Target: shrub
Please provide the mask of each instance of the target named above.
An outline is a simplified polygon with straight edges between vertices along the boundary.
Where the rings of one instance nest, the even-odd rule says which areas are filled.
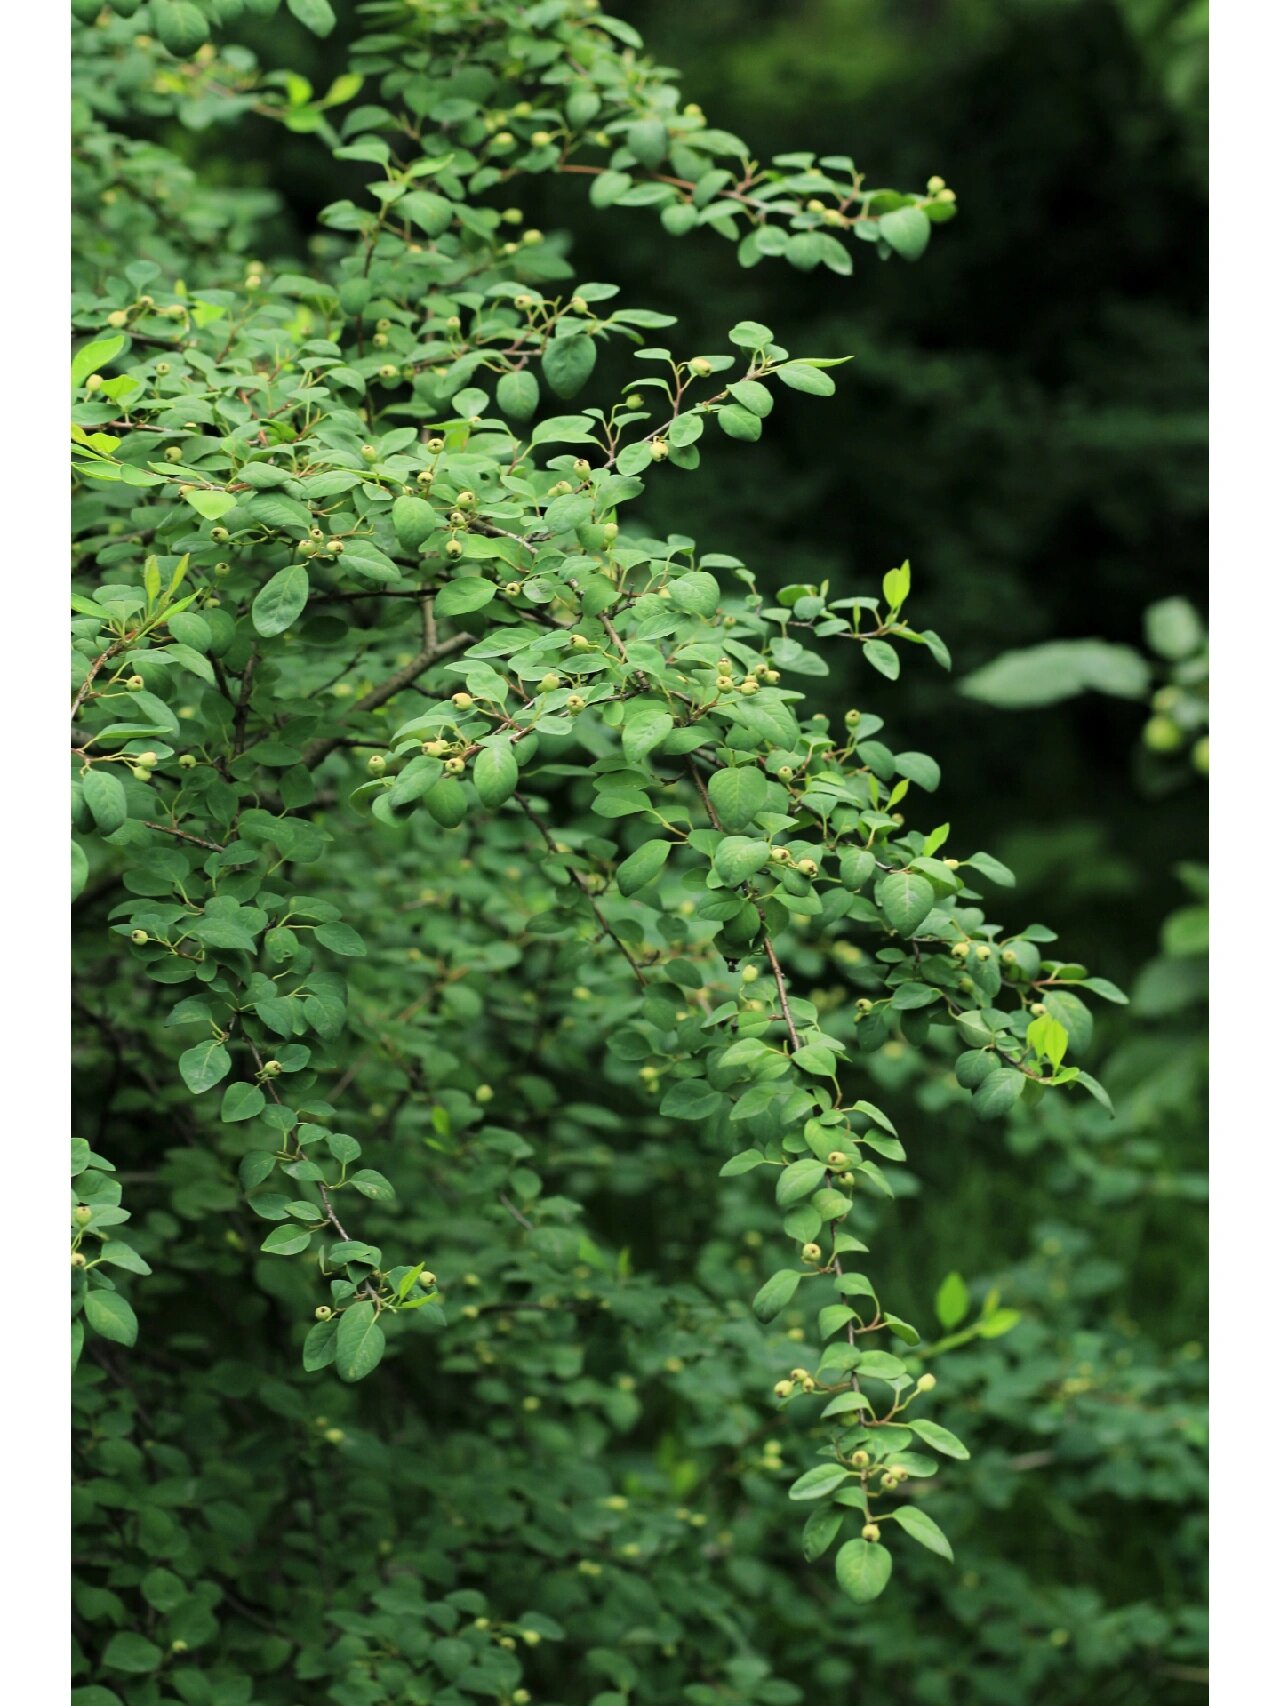
[[[671,318],[574,276],[563,236],[528,229],[516,197],[531,174],[581,174],[595,209],[654,211],[671,239],[706,227],[756,262],[852,272],[854,254],[916,260],[956,205],[940,179],[918,195],[871,189],[849,159],[788,155],[763,168],[644,59],[633,31],[586,0],[380,0],[325,93],[214,37],[214,26],[283,14],[274,0],[117,0],[77,15],[73,795],[79,1132],[73,1146],[72,1282],[78,1440],[76,1646],[79,1706],[293,1702],[306,1685],[342,1706],[487,1697],[796,1701],[798,1675],[848,1660],[895,1568],[933,1592],[952,1557],[933,1482],[969,1476],[937,1358],[877,1279],[877,1202],[912,1182],[894,1112],[927,1144],[948,1135],[920,1117],[939,1088],[988,1121],[1050,1101],[1110,1105],[1081,1060],[1093,1029],[1087,996],[1123,1001],[1115,985],[1054,954],[1051,929],[989,920],[984,897],[1013,880],[997,858],[951,845],[929,756],[895,749],[876,704],[881,682],[949,662],[943,640],[911,625],[908,563],[854,596],[821,583],[761,592],[751,565],[643,526],[645,483],[695,477],[705,431],[751,446],[777,406],[820,409],[842,358],[784,350],[763,323],[738,321],[715,350],[685,351]],[[277,252],[270,198],[200,178],[201,133],[271,119],[328,149],[338,190],[304,259]],[[938,1297],[952,1346],[1000,1339],[1018,1320],[993,1291],[971,1317],[959,1280]],[[803,687],[835,658],[854,687],[841,724],[806,709]],[[294,20],[324,35],[336,24],[329,0],[287,0]]]

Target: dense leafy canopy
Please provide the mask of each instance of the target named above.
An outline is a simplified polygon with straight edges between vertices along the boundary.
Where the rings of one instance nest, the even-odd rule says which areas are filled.
[[[895,1573],[938,1591],[954,1544],[937,1522],[989,1369],[1020,1313],[938,1268],[938,1337],[900,1315],[877,1270],[882,1205],[915,1187],[903,1143],[946,1144],[949,1119],[1013,1120],[1050,1137],[1107,1126],[1111,1097],[1086,1067],[1096,1006],[1126,999],[1009,904],[1013,873],[991,853],[955,846],[931,799],[945,778],[868,707],[832,719],[805,699],[836,657],[856,699],[949,656],[937,633],[912,625],[906,562],[849,596],[645,527],[646,493],[682,481],[692,516],[704,433],[748,463],[776,408],[823,409],[843,357],[784,348],[759,320],[728,322],[714,348],[686,350],[673,319],[574,275],[563,240],[527,228],[517,197],[538,174],[582,175],[593,207],[653,209],[668,239],[703,229],[735,242],[740,259],[849,273],[854,253],[916,260],[955,202],[940,179],[919,196],[871,189],[846,157],[786,155],[763,169],[644,59],[632,29],[583,0],[384,0],[324,94],[228,42],[238,18],[275,14],[275,0],[76,5],[75,521],[73,810],[83,1104],[73,1158],[73,1313],[81,1467],[76,1608],[79,1705],[293,1701],[306,1685],[340,1705],[495,1698],[793,1701],[805,1665],[862,1643]],[[279,121],[358,175],[359,190],[327,206],[305,267],[271,251],[269,197],[204,181],[148,131],[165,122],[199,133],[253,117]],[[1057,690],[1146,691],[1149,676],[1075,655]],[[932,1363],[960,1346],[978,1353],[958,1416]],[[1170,660],[1200,655],[1167,610],[1151,641]],[[327,0],[287,0],[295,20],[324,37],[336,23]],[[595,374],[621,350],[629,361],[616,393]],[[772,1602],[784,1638],[756,1633],[758,1602]],[[1201,942],[1185,922],[1169,952],[1193,958]],[[1199,718],[1195,664],[1176,703]]]

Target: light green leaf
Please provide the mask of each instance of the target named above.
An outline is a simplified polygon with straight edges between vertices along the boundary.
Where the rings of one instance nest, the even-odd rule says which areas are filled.
[[[927,215],[918,207],[902,207],[883,214],[877,224],[878,233],[902,258],[913,261],[921,257],[928,245],[931,233],[931,223]]]
[[[796,361],[782,364],[775,371],[776,377],[789,387],[811,395],[825,396],[833,394],[836,388],[833,380],[824,372],[803,362]]]
[[[222,1043],[214,1039],[208,1039],[186,1050],[179,1058],[179,1070],[188,1088],[194,1094],[202,1094],[220,1082],[232,1068],[230,1055]]]
[[[754,1313],[763,1321],[770,1321],[784,1308],[794,1294],[802,1276],[797,1270],[783,1269],[773,1274],[758,1291],[753,1300]]]
[[[926,754],[915,752],[898,753],[894,760],[897,773],[930,792],[937,790],[940,780],[940,769],[936,761]]]
[[[896,680],[900,674],[901,664],[898,655],[892,646],[881,640],[870,640],[864,644],[864,654],[866,661],[880,673],[890,680]]]
[[[633,764],[639,763],[652,751],[663,742],[675,726],[673,716],[658,707],[641,705],[627,714],[622,726],[622,744],[624,755]]]
[[[252,607],[252,619],[255,630],[264,637],[274,637],[289,628],[306,606],[309,594],[309,577],[306,568],[299,564],[291,564],[275,573],[265,584],[254,599]]]
[[[784,1168],[778,1179],[776,1187],[776,1199],[779,1206],[785,1208],[808,1197],[822,1184],[825,1173],[824,1164],[816,1159],[811,1158],[797,1161]]]
[[[258,1085],[246,1082],[233,1082],[226,1087],[221,1104],[220,1119],[225,1123],[235,1123],[254,1117],[262,1111],[266,1100],[263,1091]]]
[[[628,896],[637,892],[656,877],[664,867],[670,854],[672,844],[666,840],[656,839],[643,844],[619,865],[615,876],[621,893]]]
[[[1150,668],[1141,655],[1129,647],[1093,639],[1074,639],[1051,642],[1004,654],[963,679],[959,687],[968,696],[1002,708],[1030,707],[1056,703],[1091,690],[1126,698],[1140,698],[1148,691]]]
[[[385,1334],[378,1324],[373,1303],[365,1299],[352,1304],[343,1312],[337,1329],[335,1362],[339,1375],[346,1381],[354,1382],[368,1375],[379,1363],[385,1350]]]
[[[745,829],[767,802],[768,785],[765,776],[753,764],[720,769],[713,774],[707,785],[708,795],[723,828],[731,832]]]
[[[720,595],[719,583],[714,575],[706,571],[692,571],[674,578],[669,583],[670,601],[678,610],[708,618],[713,616],[717,608]]]
[[[1027,1080],[1023,1073],[1013,1068],[1003,1067],[989,1073],[978,1086],[973,1095],[974,1108],[979,1117],[985,1120],[992,1120],[1003,1116],[1021,1096]]]
[[[892,873],[885,878],[879,893],[879,905],[889,925],[902,936],[910,937],[933,909],[935,903],[934,890],[925,875],[909,870],[900,870]]]
[[[540,390],[536,376],[527,369],[516,372],[505,373],[499,378],[496,389],[496,400],[501,411],[516,421],[525,421],[535,413],[540,399]]]
[[[716,849],[713,862],[717,874],[729,886],[736,887],[760,870],[769,862],[771,848],[768,842],[739,836],[727,836]]]
[[[288,9],[303,25],[315,34],[323,37],[329,35],[335,26],[336,18],[330,0],[287,0]]]
[[[788,1497],[795,1502],[820,1498],[832,1493],[848,1479],[850,1472],[838,1463],[825,1463],[815,1466],[804,1473],[788,1488]]]
[[[392,522],[399,544],[410,554],[418,552],[421,546],[438,525],[436,513],[430,504],[422,498],[411,494],[404,494],[396,498],[392,506]]]
[[[89,1326],[101,1337],[128,1347],[136,1342],[138,1331],[137,1317],[131,1307],[118,1292],[95,1289],[85,1294],[84,1313]]]
[[[159,1645],[133,1631],[121,1630],[113,1634],[102,1655],[102,1664],[106,1669],[132,1674],[147,1674],[159,1668],[166,1655]],[[153,0],[153,14],[158,10],[159,0]]]
[[[910,1424],[914,1433],[922,1441],[944,1455],[960,1460],[968,1460],[970,1456],[968,1448],[949,1430],[937,1423],[921,1419],[913,1419]]]
[[[93,340],[82,346],[73,357],[71,365],[71,384],[73,388],[79,387],[89,375],[108,365],[124,347],[125,339],[122,335],[116,334],[101,339]]]
[[[835,1571],[838,1584],[854,1603],[867,1603],[877,1598],[886,1588],[892,1572],[892,1558],[887,1548],[878,1542],[871,1542],[858,1538],[845,1543],[836,1554]]]
[[[494,583],[481,576],[469,575],[450,580],[436,595],[435,604],[436,613],[440,616],[447,617],[474,612],[487,606],[495,596],[497,590]]]
[[[902,1505],[893,1512],[894,1517],[905,1532],[928,1550],[953,1563],[954,1555],[949,1541],[940,1527],[926,1512],[913,1505]]]
[[[503,738],[482,748],[476,758],[473,770],[473,780],[482,804],[491,809],[500,807],[516,790],[520,778],[515,754],[509,739]]]
[[[275,1227],[260,1246],[263,1253],[283,1255],[292,1255],[300,1253],[307,1249],[310,1243],[312,1234],[307,1229],[288,1224]]]
[[[724,1163],[719,1172],[719,1177],[734,1177],[749,1171],[764,1163],[765,1158],[759,1150],[752,1148],[737,1154]]]
[[[549,387],[558,397],[569,398],[579,391],[593,371],[596,360],[596,346],[592,339],[584,334],[575,334],[551,339],[543,352],[542,361],[543,374]]]
[[[221,491],[193,489],[183,494],[187,503],[206,519],[216,521],[234,507],[237,500],[233,494]]]
[[[963,1278],[958,1272],[953,1271],[944,1278],[935,1294],[934,1305],[935,1312],[942,1328],[948,1331],[958,1325],[967,1312],[969,1305],[969,1290]]]
[[[120,828],[127,818],[127,802],[125,790],[117,775],[105,765],[99,765],[85,773],[82,778],[83,797],[99,831],[104,834],[109,834]]]

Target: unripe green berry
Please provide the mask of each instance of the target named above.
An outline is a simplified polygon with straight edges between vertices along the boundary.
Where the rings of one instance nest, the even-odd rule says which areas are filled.
[[[462,774],[466,768],[466,762],[462,757],[454,756],[444,760],[444,770],[451,775]]]
[[[315,1318],[319,1321],[327,1321],[331,1319],[333,1315],[333,1310],[329,1306],[323,1305],[318,1305],[314,1312]]]
[[[653,440],[650,447],[652,459],[656,462],[664,461],[669,456],[669,446],[664,439],[659,438]]]
[[[1143,733],[1144,742],[1150,750],[1160,753],[1174,752],[1182,743],[1182,733],[1177,724],[1166,715],[1158,715],[1148,720]]]
[[[937,1378],[932,1372],[926,1372],[917,1380],[916,1391],[927,1393],[935,1388],[937,1384]]]
[[[462,542],[455,538],[450,538],[446,543],[444,548],[446,555],[453,559],[459,558],[463,553],[465,548]]]
[[[859,1449],[853,1452],[850,1459],[852,1466],[859,1469],[867,1467],[870,1462],[870,1455],[864,1450]]]
[[[190,753],[179,754],[178,763],[181,768],[188,769],[196,767],[198,761],[195,755]]]
[[[92,1219],[93,1211],[91,1206],[87,1204],[79,1204],[73,1211],[73,1218],[79,1225],[85,1225]]]
[[[708,376],[713,370],[711,362],[704,357],[695,357],[689,363],[689,371],[699,377]]]
[[[789,1379],[785,1379],[777,1381],[773,1388],[774,1395],[781,1399],[788,1397],[794,1389],[794,1382]]]
[[[821,1261],[822,1255],[821,1248],[817,1243],[809,1242],[803,1245],[801,1253],[803,1259],[806,1263],[815,1264]]]
[[[84,1268],[87,1264],[87,1259],[82,1252],[77,1250],[71,1252],[71,1266],[74,1268]]]
[[[428,1290],[434,1289],[437,1284],[437,1277],[435,1273],[424,1268],[418,1276],[417,1283],[421,1289]]]
[[[866,1541],[873,1543],[880,1541],[880,1529],[874,1522],[869,1522],[861,1528],[861,1537]]]
[[[379,753],[375,753],[370,755],[367,761],[367,768],[375,774],[380,774],[386,770],[387,760],[385,756]]]
[[[549,672],[539,679],[538,687],[541,692],[550,692],[560,687],[561,679],[556,672]]]
[[[470,708],[474,702],[471,695],[464,690],[460,690],[451,696],[451,702],[458,710],[465,710]]]

